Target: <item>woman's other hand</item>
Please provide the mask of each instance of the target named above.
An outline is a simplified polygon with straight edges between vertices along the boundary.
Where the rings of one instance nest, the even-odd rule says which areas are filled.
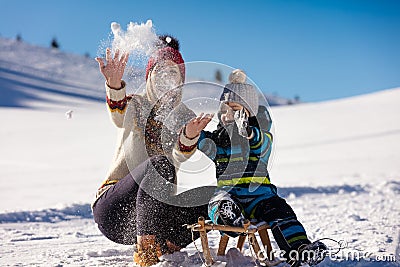
[[[199,135],[200,133],[207,125],[212,119],[214,115],[215,114],[207,114],[201,113],[200,115],[195,118],[191,119],[186,125],[185,130],[185,134],[187,138],[192,139]]]

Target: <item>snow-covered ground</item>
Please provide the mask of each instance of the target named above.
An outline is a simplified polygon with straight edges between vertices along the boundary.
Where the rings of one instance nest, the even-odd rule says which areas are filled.
[[[116,132],[109,120],[104,103],[103,81],[94,60],[0,38],[0,142],[1,147],[0,162],[0,266],[132,266],[132,247],[115,244],[101,235],[93,221],[90,206],[95,192],[105,175],[113,154]],[[347,248],[335,258],[325,260],[320,266],[400,266],[400,207],[398,203],[400,192],[400,87],[362,96],[326,102],[274,107],[272,113],[275,124],[275,149],[271,178],[297,214],[312,240],[326,237],[347,242]],[[169,257],[169,261],[157,265],[161,266],[201,266],[202,262],[195,249],[201,247],[198,240],[182,251]],[[242,266],[256,266],[251,257],[252,253],[246,243],[244,257],[236,260]],[[211,246],[214,250],[218,245],[219,235],[216,231],[208,233]],[[217,258],[216,266],[231,266],[231,257]],[[357,260],[357,256],[367,258]]]

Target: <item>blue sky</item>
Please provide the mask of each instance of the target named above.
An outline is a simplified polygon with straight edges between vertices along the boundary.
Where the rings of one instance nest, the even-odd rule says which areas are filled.
[[[110,32],[110,23],[116,21],[124,28],[130,21],[144,22],[148,19],[152,20],[158,34],[170,33],[180,40],[183,57],[187,61],[196,61],[200,60],[213,61],[245,70],[249,76],[264,92],[290,98],[298,95],[302,101],[320,101],[357,95],[400,86],[400,1],[378,0],[373,1],[369,0],[271,1],[172,1],[139,1],[29,0],[1,0],[0,37],[13,38],[20,34],[23,40],[34,45],[49,46],[52,37],[56,37],[60,44],[62,51],[82,54],[89,53],[93,58],[97,54],[101,41],[107,38]]]

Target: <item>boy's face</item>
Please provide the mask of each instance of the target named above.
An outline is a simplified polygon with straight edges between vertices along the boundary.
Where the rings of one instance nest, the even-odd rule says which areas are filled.
[[[234,102],[223,102],[220,107],[221,119],[222,124],[225,125],[229,124],[234,122],[234,114],[235,112],[244,108],[242,105]],[[246,108],[245,111],[249,117],[249,113]]]

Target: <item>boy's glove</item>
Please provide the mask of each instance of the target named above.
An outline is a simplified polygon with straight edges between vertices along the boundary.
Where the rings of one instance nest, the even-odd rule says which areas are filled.
[[[251,135],[252,131],[252,130],[249,125],[247,112],[246,114],[244,107],[240,110],[237,110],[234,115],[234,119],[238,129],[239,134],[244,137],[248,137]]]

